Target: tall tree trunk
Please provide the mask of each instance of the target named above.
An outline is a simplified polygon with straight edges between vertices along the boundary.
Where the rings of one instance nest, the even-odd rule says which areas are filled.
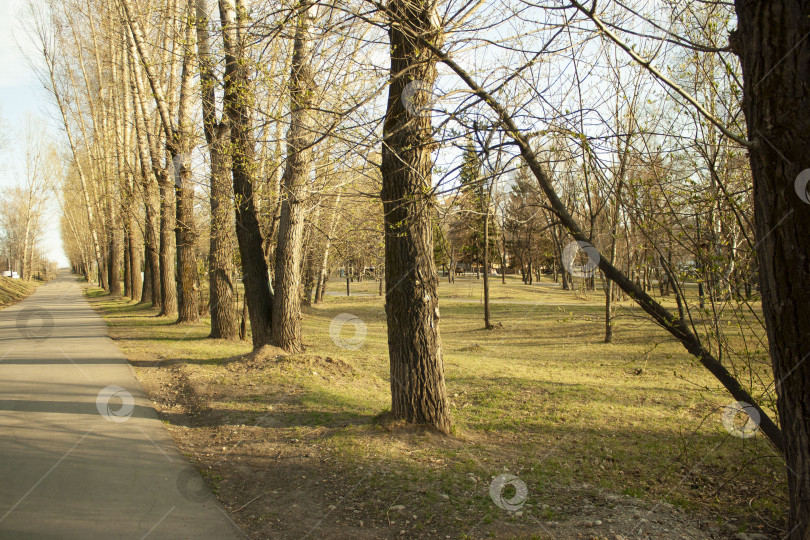
[[[118,224],[117,213],[114,209],[110,214],[111,222],[109,223],[110,229],[110,240],[108,258],[108,269],[109,291],[111,295],[122,295],[121,266],[122,251],[121,244],[121,237],[118,230]]]
[[[483,274],[484,280],[483,284],[484,302],[484,313],[485,329],[488,330],[494,328],[491,322],[490,314],[489,289],[489,218],[490,220],[489,203],[487,199],[485,212],[484,227],[483,266]]]
[[[325,294],[330,275],[328,271],[327,271],[321,275],[321,279],[319,284],[318,295],[318,300],[316,303],[323,303],[323,297]]]
[[[145,211],[144,232],[145,267],[144,276],[144,284],[140,303],[150,301],[153,307],[158,308],[162,307],[162,299],[160,281],[158,225],[157,220],[157,186],[154,172],[158,168],[153,165],[147,128],[142,106],[143,102],[140,96],[140,82],[134,45],[130,38],[129,42],[130,50],[130,88],[135,120],[134,124],[140,169]]]
[[[303,291],[302,300],[305,306],[310,307],[312,304],[312,296],[316,284],[315,271],[315,262],[318,240],[315,232],[319,230],[322,208],[320,202],[316,209],[315,216],[309,224],[305,233],[304,247],[306,255],[302,262],[303,280],[302,287]]]
[[[561,281],[561,286],[562,290],[570,290],[573,288],[573,284],[569,275],[562,262],[562,254],[563,250],[561,237],[556,226],[551,226],[551,233],[555,256],[555,283],[556,281],[556,275],[559,270]]]
[[[153,287],[152,276],[153,272],[151,267],[152,265],[148,255],[150,249],[147,243],[145,241],[145,251],[146,255],[143,261],[143,266],[144,270],[141,297],[139,304],[144,304],[151,301],[153,297]]]
[[[149,253],[152,273],[153,305],[160,308],[159,316],[173,315],[177,309],[177,305],[174,266],[174,237],[173,233],[175,216],[172,186],[167,177],[168,173],[165,168],[161,167],[158,155],[158,144],[148,127],[147,122],[146,94],[143,86],[142,67],[148,66],[143,60],[144,54],[140,52],[136,35],[137,23],[132,19],[127,0],[122,0],[122,5],[127,12],[132,73],[132,86],[136,112],[136,125],[139,141],[139,153],[144,177],[147,209],[147,222],[153,200],[154,186],[152,175],[156,179],[159,202],[159,216],[154,216],[159,222]],[[146,171],[147,164],[151,164],[152,176]],[[150,84],[154,78],[149,78]]]
[[[22,264],[20,273],[20,277],[25,281],[30,280],[30,265],[28,261],[31,242],[31,223],[32,219],[29,217],[26,221],[26,225],[23,242],[23,249]]]
[[[231,188],[228,165],[223,162],[226,155],[218,150],[212,150],[211,225],[209,277],[211,296],[211,338],[234,339],[238,336],[238,325],[234,295],[235,284],[234,279],[235,271],[233,263],[233,246],[231,234],[233,224],[232,208],[230,194]],[[214,168],[216,163],[216,173]]]
[[[247,339],[247,324],[249,316],[248,309],[246,301],[246,297],[243,296],[241,315],[239,330],[239,339],[243,341]]]
[[[620,177],[618,186],[615,191],[615,199],[612,209],[610,231],[611,236],[610,240],[609,257],[610,263],[614,265],[617,251],[617,242],[618,226],[620,207],[619,207],[622,184],[622,178],[624,174],[624,164],[620,169]],[[614,284],[602,274],[603,288],[605,296],[605,328],[604,343],[612,343],[614,326],[613,323],[613,308],[612,304]]]
[[[176,224],[175,229],[177,261],[177,285],[178,323],[184,323],[195,322],[199,320],[199,301],[196,284],[197,269],[195,247],[196,234],[194,230],[193,215],[193,185],[190,181],[190,163],[180,167],[181,171],[175,173],[179,183],[175,185],[176,201]]]
[[[275,251],[279,222],[280,222],[282,205],[282,195],[281,186],[283,173],[282,168],[282,164],[284,160],[283,153],[283,139],[282,122],[276,122],[276,148],[275,157],[276,161],[274,164],[270,182],[272,185],[272,190],[273,212],[267,236],[264,240],[264,254],[269,267],[275,259]]]
[[[759,427],[778,451],[785,453],[785,444],[782,432],[768,414],[725,366],[705,348],[689,326],[639,288],[621,271],[615,267],[597,251],[599,258],[599,268],[626,293],[660,326],[681,342],[685,349],[697,358],[705,368],[709,370],[736,400],[748,403],[760,416]],[[531,145],[499,100],[479,86],[471,76],[445,53],[425,40],[420,38],[419,43],[424,45],[464,81],[471,91],[497,115],[506,132],[520,150],[521,156],[534,176],[560,222],[577,241],[590,242],[590,238],[585,234],[559,197],[549,176]],[[798,111],[791,111],[794,120],[800,116]],[[808,253],[805,248],[801,253]]]
[[[140,235],[134,214],[130,212],[128,215],[128,236],[129,260],[131,295],[132,300],[137,302],[141,300],[142,290],[142,279],[141,270],[142,262],[141,255],[142,251]]]
[[[502,246],[502,250],[500,251],[501,273],[501,278],[502,284],[506,284],[505,271],[506,273],[506,246],[504,241]]]
[[[127,121],[123,128],[123,141],[124,174],[127,188],[128,203],[125,208],[127,237],[128,261],[130,296],[132,300],[138,302],[142,297],[142,278],[141,271],[142,257],[142,241],[136,214],[138,206],[138,184],[135,180],[135,164],[138,160],[137,152],[133,155],[132,136],[135,128],[130,121],[132,117],[132,100],[131,73],[128,43],[125,37],[118,42],[123,50],[123,60],[120,66],[122,82],[119,95],[123,117]]]
[[[211,328],[209,338],[238,339],[239,332],[234,292],[234,277],[235,273],[232,254],[232,216],[233,210],[231,200],[232,188],[227,148],[230,135],[227,124],[217,119],[216,94],[217,81],[214,71],[211,53],[206,0],[196,0],[196,10],[198,58],[201,76],[201,91],[204,133],[208,144],[211,168],[210,205],[209,288],[210,292]]]
[[[174,231],[175,225],[175,215],[174,190],[172,185],[168,180],[168,175],[165,170],[161,170],[158,180],[160,195],[160,244],[159,253],[160,287],[162,302],[160,316],[171,316],[177,312],[177,292],[174,261],[175,239]]]
[[[156,183],[153,175],[146,169],[147,165],[141,159],[142,175],[145,201],[144,244],[145,258],[148,262],[144,277],[146,281],[148,271],[149,284],[144,284],[141,302],[151,301],[152,307],[160,308],[162,304],[160,269],[159,239],[157,219],[156,196]]]
[[[453,244],[451,243],[450,247],[449,262],[449,266],[448,283],[450,284],[454,283],[454,281],[456,270],[455,253]]]
[[[263,251],[262,237],[256,213],[253,188],[254,180],[254,145],[250,113],[252,95],[245,52],[245,40],[240,27],[244,17],[241,0],[237,0],[236,5],[230,0],[219,0],[220,17],[222,22],[225,53],[224,106],[231,131],[232,167],[234,192],[236,203],[236,230],[242,264],[245,295],[251,327],[253,347],[258,348],[271,342],[271,309],[273,301],[269,286],[268,268]]]
[[[99,270],[99,283],[103,289],[107,289],[107,283],[102,271],[103,259],[99,243],[96,218],[90,198],[88,188],[88,181],[85,170],[77,150],[67,114],[67,109],[58,88],[56,81],[54,51],[50,50],[47,43],[43,43],[43,54],[47,67],[51,84],[50,90],[55,98],[62,117],[65,130],[81,184],[92,244],[96,264]]]
[[[122,269],[127,262],[126,249],[124,242],[126,233],[125,226],[124,209],[119,209],[125,199],[124,187],[128,173],[126,165],[126,150],[123,146],[124,142],[123,124],[121,118],[123,113],[121,96],[119,95],[120,83],[119,79],[120,69],[119,65],[123,65],[119,58],[119,51],[115,46],[113,40],[109,40],[111,59],[113,66],[111,70],[112,80],[112,86],[106,94],[108,95],[108,108],[113,118],[113,123],[111,136],[105,137],[102,147],[110,159],[114,153],[116,163],[104,174],[106,190],[106,204],[108,216],[108,225],[110,233],[110,259],[109,270],[110,294],[122,295]],[[106,115],[102,120],[102,126],[108,126]],[[113,175],[117,180],[118,190],[114,184]],[[109,149],[109,144],[113,144],[114,152]],[[102,127],[106,133],[107,129]]]
[[[314,90],[314,80],[311,64],[311,47],[310,24],[316,7],[308,0],[300,0],[293,50],[290,84],[291,112],[286,165],[282,181],[282,204],[276,253],[274,299],[272,323],[273,344],[289,352],[298,352],[302,350],[301,325],[301,302],[299,290],[301,283],[301,264],[304,222],[304,204],[307,194],[306,185],[311,167],[310,160],[314,138],[312,111]]]
[[[383,135],[381,170],[385,228],[386,304],[393,416],[410,422],[430,425],[442,432],[449,433],[451,423],[445,385],[441,343],[439,331],[438,279],[433,258],[433,231],[431,211],[433,206],[431,152],[434,146],[428,100],[423,88],[432,89],[436,78],[435,58],[411,36],[417,35],[434,44],[440,42],[440,29],[433,26],[438,19],[434,4],[426,1],[391,0],[388,5],[390,24],[391,79]],[[418,86],[419,91],[402,95],[408,83]]]
[[[194,12],[194,0],[188,0],[181,22],[185,27],[185,37],[182,47],[183,53],[177,127],[171,138],[167,132],[167,149],[172,159],[174,174],[176,198],[176,223],[175,227],[177,262],[178,323],[192,323],[199,320],[199,297],[196,285],[197,277],[197,266],[195,246],[196,236],[194,225],[194,186],[191,180],[191,155],[193,128],[191,118],[191,81],[193,74],[193,52],[194,28],[190,21]]]
[[[180,15],[184,32],[184,36],[181,43],[182,53],[181,82],[178,103],[178,119],[176,127],[170,116],[168,101],[146,54],[143,30],[134,15],[129,0],[119,0],[126,16],[129,35],[135,48],[136,65],[141,65],[151,88],[165,140],[166,150],[171,160],[174,186],[169,183],[168,173],[164,171],[160,176],[162,204],[167,202],[169,195],[167,191],[173,188],[176,193],[174,213],[178,271],[176,306],[178,310],[178,322],[193,322],[199,319],[198,298],[195,288],[197,268],[194,248],[193,213],[193,186],[190,182],[190,153],[192,136],[190,122],[190,88],[192,73],[191,65],[193,57],[194,26],[190,22],[194,7],[193,0],[188,0]],[[169,293],[163,286],[164,255],[163,248],[165,231],[161,230],[161,258],[163,309],[161,314],[169,314]],[[169,218],[161,207],[161,224]],[[171,13],[172,19],[178,15],[175,5]],[[156,150],[152,146],[152,159],[155,164]],[[142,101],[144,95],[139,87],[139,94]]]
[[[131,270],[130,257],[129,231],[128,228],[124,230],[123,251],[123,268],[124,274],[123,278],[124,286],[124,296],[130,298],[131,298],[132,292]]]
[[[613,343],[613,320],[612,297],[611,290],[613,286],[613,283],[602,275],[603,285],[605,297],[605,326],[604,343]]]
[[[341,194],[338,190],[333,207],[328,234],[325,241],[318,277],[315,294],[315,304],[322,303],[328,276],[328,266],[329,254],[333,237],[335,233],[339,217],[339,209]]]
[[[810,533],[810,361],[810,271],[810,211],[806,183],[798,175],[810,167],[810,122],[807,112],[810,107],[810,70],[806,67],[810,53],[810,4],[802,0],[737,1],[738,30],[731,37],[732,48],[740,56],[744,77],[744,95],[743,106],[750,138],[754,143],[749,153],[753,177],[755,225],[762,302],[777,393],[777,407],[785,444],[789,501],[788,538],[805,539]]]

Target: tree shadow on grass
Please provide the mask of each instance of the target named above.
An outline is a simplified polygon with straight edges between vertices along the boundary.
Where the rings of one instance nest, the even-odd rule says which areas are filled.
[[[172,425],[186,427],[242,426],[268,428],[321,427],[330,428],[343,428],[352,426],[373,424],[376,415],[349,412],[340,412],[311,409],[300,409],[293,411],[250,411],[217,407],[211,408],[206,407],[200,410],[187,413],[163,412],[159,413],[160,418]]]

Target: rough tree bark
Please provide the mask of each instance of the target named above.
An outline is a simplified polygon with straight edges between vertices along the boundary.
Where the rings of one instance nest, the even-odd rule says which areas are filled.
[[[273,206],[273,216],[266,236],[264,240],[264,254],[268,265],[275,260],[275,252],[278,227],[281,215],[282,199],[281,192],[281,185],[283,173],[282,166],[284,158],[283,153],[283,139],[282,122],[276,122],[276,130],[275,134],[276,142],[276,149],[274,157],[273,169],[269,183],[272,187],[271,203]]]
[[[148,117],[146,102],[146,94],[143,83],[142,67],[147,67],[144,52],[139,50],[136,35],[137,24],[132,20],[128,25],[134,85],[135,106],[140,116],[139,131],[145,139],[149,152],[149,161],[145,161],[145,156],[141,154],[142,168],[151,163],[153,173],[157,181],[159,194],[159,230],[155,245],[157,249],[157,266],[152,262],[153,275],[155,268],[159,270],[160,316],[170,316],[177,312],[177,302],[174,261],[174,242],[175,214],[174,191],[166,169],[160,165],[158,143],[146,124]],[[122,0],[122,6],[129,18],[128,2]]]
[[[200,71],[204,134],[208,143],[211,171],[210,200],[210,239],[209,274],[211,329],[209,338],[236,339],[239,333],[234,291],[234,270],[231,239],[232,215],[230,168],[227,152],[227,144],[230,136],[226,122],[217,119],[216,100],[216,90],[217,82],[210,50],[209,23],[206,0],[196,0],[197,47]]]
[[[190,20],[194,11],[194,0],[189,0],[183,14],[183,24],[185,28],[180,90],[178,105],[178,120],[176,129],[171,129],[171,124],[165,125],[167,149],[172,159],[174,174],[176,205],[176,225],[175,229],[176,241],[177,269],[178,323],[192,323],[199,320],[199,300],[196,284],[197,268],[195,247],[196,235],[194,227],[194,186],[191,180],[191,155],[193,128],[191,118],[191,81],[193,74],[193,51],[194,27]]]
[[[141,302],[151,302],[152,307],[159,308],[163,306],[161,269],[160,264],[160,225],[157,221],[159,220],[158,190],[157,181],[153,172],[148,163],[149,151],[144,135],[145,126],[138,104],[134,103],[135,108],[136,130],[138,140],[142,187],[144,195],[145,218],[144,227],[144,242],[146,266],[144,285]]]
[[[312,111],[314,92],[314,80],[310,58],[312,42],[310,34],[311,19],[316,8],[309,0],[301,0],[297,6],[298,13],[290,75],[291,124],[288,133],[288,148],[286,165],[282,180],[282,203],[276,252],[274,298],[272,325],[273,343],[288,352],[300,352],[302,348],[301,327],[301,300],[300,296],[302,251],[304,223],[304,205],[307,195],[306,185],[311,168],[311,156],[314,137]]]
[[[150,152],[145,131],[146,127],[141,108],[138,101],[134,65],[134,56],[130,53],[130,84],[135,121],[135,129],[138,159],[140,167],[145,212],[144,233],[145,263],[144,284],[141,302],[151,301],[152,307],[161,307],[162,303],[160,280],[158,234],[156,223],[157,208],[156,210],[157,187],[153,170],[150,166]]]
[[[325,240],[324,248],[317,281],[314,303],[318,304],[323,301],[323,297],[328,279],[328,263],[332,240],[335,233],[339,217],[339,211],[341,191],[338,191],[333,207],[328,234]]]
[[[160,199],[160,231],[159,262],[162,305],[159,316],[171,316],[177,313],[177,292],[175,270],[175,238],[174,234],[175,222],[175,206],[173,186],[168,179],[168,172],[162,168],[157,176],[158,180]]]
[[[117,210],[111,206],[114,204],[108,201],[112,198],[112,193],[108,190],[107,197],[110,211],[108,215],[109,239],[108,263],[107,264],[109,289],[109,294],[114,295],[122,295],[121,265],[122,251],[119,219]]]
[[[151,260],[149,258],[150,245],[148,241],[144,240],[144,250],[145,256],[143,262],[144,273],[143,277],[142,290],[139,304],[151,303],[154,308],[154,293],[152,277],[153,275]]]
[[[67,109],[56,81],[54,52],[49,49],[48,37],[43,34],[39,36],[42,41],[43,53],[47,68],[51,85],[49,89],[56,99],[71,150],[80,180],[85,205],[95,261],[99,272],[99,283],[104,290],[108,288],[106,277],[103,271],[103,259],[98,238],[96,217],[88,190],[88,180],[77,150],[67,114]]]
[[[486,203],[484,225],[483,267],[484,309],[484,315],[485,329],[489,330],[494,328],[491,322],[490,303],[489,270],[490,263],[489,260],[489,223],[490,215],[489,200],[487,199]]]
[[[124,268],[124,296],[131,298],[132,294],[131,270],[130,257],[130,239],[128,222],[127,218],[127,223],[124,228],[124,240],[123,245],[124,265],[123,270]],[[124,204],[130,204],[128,197]]]
[[[393,416],[414,423],[427,424],[445,433],[449,433],[451,423],[445,385],[441,342],[439,332],[438,279],[433,258],[433,231],[431,215],[433,205],[431,152],[434,145],[427,93],[433,88],[436,76],[435,57],[411,36],[417,35],[434,44],[440,41],[440,31],[435,24],[438,19],[434,4],[425,0],[393,0],[388,4],[390,28],[391,80],[383,132],[382,159],[382,197],[385,219],[386,312],[387,318]]]
[[[628,134],[628,139],[625,143],[624,149],[620,150],[622,154],[620,166],[617,176],[617,184],[614,191],[614,198],[609,217],[610,221],[610,245],[608,255],[610,264],[615,264],[617,253],[618,230],[620,215],[620,210],[621,194],[623,186],[630,143]],[[603,291],[605,295],[605,328],[604,343],[613,343],[614,324],[613,317],[613,299],[615,286],[612,281],[606,279],[602,273],[603,285]]]
[[[129,296],[133,301],[140,302],[142,295],[141,257],[142,251],[142,241],[136,214],[138,195],[138,185],[135,180],[135,170],[134,163],[137,158],[131,154],[132,149],[132,136],[134,127],[129,121],[132,117],[132,108],[129,59],[129,51],[125,37],[118,42],[121,46],[123,60],[120,65],[115,68],[120,70],[122,84],[119,88],[120,107],[127,122],[123,127],[122,141],[125,179],[128,202],[125,209],[126,221],[125,227],[127,236],[126,246],[128,279],[129,288]]]
[[[313,292],[316,284],[315,270],[316,262],[315,262],[318,245],[317,231],[320,229],[321,214],[322,210],[320,202],[316,208],[314,217],[309,220],[305,232],[303,244],[303,251],[305,254],[302,260],[302,269],[303,277],[301,291],[302,302],[306,306],[311,308]]]
[[[700,361],[736,400],[748,403],[760,417],[759,427],[780,453],[785,453],[785,444],[782,432],[767,413],[733,375],[702,343],[700,339],[683,321],[657,302],[597,251],[599,269],[638,304],[655,322],[679,341],[686,350]],[[549,176],[543,167],[540,160],[526,137],[501,103],[492,95],[476,83],[470,74],[434,44],[424,39],[418,39],[419,43],[432,52],[458,76],[478,98],[493,111],[520,152],[523,159],[534,176],[560,222],[577,241],[590,242],[590,238],[585,234],[559,197]]]
[[[264,257],[261,233],[256,213],[253,188],[254,180],[254,145],[250,113],[252,94],[250,85],[247,61],[245,57],[245,38],[242,34],[243,8],[241,0],[219,0],[220,17],[223,29],[223,41],[225,50],[224,107],[231,132],[232,167],[234,194],[236,202],[236,230],[242,264],[246,304],[248,308],[254,349],[271,342],[271,310],[273,299],[269,286],[268,266]]]
[[[115,64],[119,63],[118,51],[111,40],[110,45],[113,67],[111,71],[112,77],[112,88],[107,92],[108,98],[107,106],[113,118],[112,137],[105,139],[104,147],[112,143],[115,149],[115,163],[104,176],[104,183],[106,191],[105,200],[108,218],[107,223],[109,230],[109,262],[108,266],[110,289],[110,295],[122,295],[122,257],[126,263],[124,240],[125,231],[123,226],[125,218],[122,211],[117,208],[121,203],[115,192],[113,184],[113,173],[121,182],[126,175],[124,150],[121,145],[123,141],[123,124],[121,120],[120,107],[121,103],[116,91],[119,87],[118,68]],[[108,123],[105,117],[101,123],[105,127]],[[112,158],[108,147],[106,154],[108,158]]]
[[[134,212],[127,212],[127,239],[129,279],[130,287],[130,298],[137,303],[141,300],[142,289],[143,285],[141,273],[141,267],[142,263],[141,256],[142,250],[140,234]],[[128,185],[130,190],[133,195],[137,195],[135,188],[135,181],[130,173],[128,180]]]
[[[810,360],[810,252],[810,207],[805,182],[798,179],[800,172],[810,168],[810,119],[806,113],[810,108],[810,70],[807,65],[810,60],[810,4],[802,0],[736,0],[738,28],[731,36],[732,49],[740,56],[744,79],[743,105],[751,147],[749,153],[753,179],[755,224],[761,293],[777,395],[777,407],[783,435],[790,505],[787,538],[806,539],[810,533]]]
[[[190,146],[191,142],[190,101],[193,51],[194,27],[189,20],[194,9],[193,0],[188,0],[182,12],[183,16],[184,36],[181,46],[183,51],[180,91],[177,108],[178,121],[176,127],[171,119],[166,98],[153,70],[147,60],[144,35],[140,25],[133,15],[129,0],[119,0],[125,13],[132,40],[153,94],[165,140],[166,149],[171,159],[174,176],[175,206],[175,234],[178,272],[177,289],[177,299],[178,323],[193,322],[199,320],[198,297],[195,290],[196,260],[194,248],[195,234],[193,228],[193,186],[190,181]],[[168,197],[169,181],[164,172],[161,185],[161,195]],[[163,290],[164,306],[162,311],[167,312],[167,291]]]

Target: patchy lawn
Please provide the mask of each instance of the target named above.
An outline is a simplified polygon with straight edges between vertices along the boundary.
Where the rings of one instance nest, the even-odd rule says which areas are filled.
[[[201,472],[230,515],[254,538],[415,538],[639,538],[731,538],[738,532],[777,535],[787,507],[782,463],[762,435],[747,439],[730,436],[721,423],[722,408],[733,400],[699,364],[627,302],[620,305],[613,344],[603,344],[602,294],[565,292],[548,286],[493,280],[493,298],[514,302],[492,304],[493,320],[503,325],[491,331],[483,330],[482,309],[475,301],[481,281],[459,277],[454,285],[440,285],[444,360],[454,425],[452,437],[391,421],[384,307],[373,280],[351,285],[366,296],[327,296],[325,303],[304,311],[305,354],[289,356],[272,347],[252,354],[248,343],[207,340],[207,319],[196,325],[177,325],[148,308],[105,296],[99,289],[86,289],[91,303],[106,318],[110,333],[132,364],[180,449]],[[366,336],[354,335],[354,319],[340,331],[332,322],[347,312],[364,324]],[[345,282],[331,282],[331,290],[345,293]]]
[[[20,301],[35,291],[37,287],[44,282],[38,281],[25,281],[18,279],[13,279],[0,276],[0,308],[16,303]]]

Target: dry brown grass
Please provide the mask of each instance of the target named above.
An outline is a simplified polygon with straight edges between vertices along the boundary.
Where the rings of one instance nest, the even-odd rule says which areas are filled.
[[[441,285],[442,335],[447,383],[455,428],[452,438],[403,425],[388,418],[389,391],[385,321],[382,299],[374,295],[350,297],[328,296],[324,304],[305,311],[304,324],[306,353],[289,357],[276,350],[251,355],[248,344],[207,340],[207,324],[177,326],[148,310],[90,292],[93,305],[105,315],[111,334],[133,364],[182,450],[197,464],[234,518],[256,538],[313,536],[371,538],[399,536],[460,537],[572,537],[583,532],[594,537],[637,536],[638,526],[659,536],[696,538],[747,530],[776,533],[784,517],[785,489],[781,463],[762,436],[744,440],[729,436],[719,420],[723,406],[733,401],[700,365],[628,303],[620,308],[614,345],[602,344],[601,294],[586,297],[541,286],[493,283],[493,298],[522,302],[493,304],[493,318],[504,327],[484,331],[480,306],[473,301],[478,283],[460,278],[454,286]],[[528,487],[528,498],[519,515],[495,506],[487,491],[492,478],[505,472],[517,475]],[[364,322],[368,331],[359,350],[342,349],[330,336],[330,323],[341,313],[352,313]],[[345,327],[344,339],[352,339],[352,326]],[[373,282],[362,286],[377,292]]]

